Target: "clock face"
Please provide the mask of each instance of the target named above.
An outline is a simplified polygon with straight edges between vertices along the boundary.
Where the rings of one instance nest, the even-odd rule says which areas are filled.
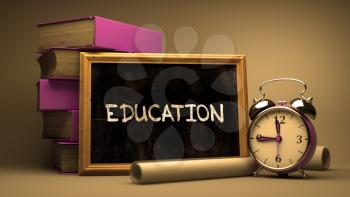
[[[249,132],[249,144],[251,152],[257,161],[264,167],[270,170],[277,171],[284,171],[298,165],[305,156],[308,149],[309,141],[309,132],[307,126],[299,114],[295,111],[289,108],[278,106],[267,109],[260,113],[254,120],[251,125]]]

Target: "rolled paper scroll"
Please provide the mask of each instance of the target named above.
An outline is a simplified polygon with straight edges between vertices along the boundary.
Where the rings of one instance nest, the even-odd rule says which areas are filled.
[[[329,169],[330,165],[330,153],[329,149],[325,146],[317,146],[314,154],[311,160],[303,168],[303,169],[308,170],[325,170]]]
[[[131,164],[130,176],[133,183],[142,184],[162,182],[181,181],[201,179],[206,179],[243,176],[251,176],[257,168],[257,164],[253,157],[230,157],[226,158],[195,159],[182,160],[156,161],[138,161]],[[327,170],[330,165],[330,153],[328,148],[324,146],[317,146],[314,155],[308,164],[302,169],[309,170]]]
[[[141,184],[163,182],[180,181],[202,179],[222,178],[227,177],[247,176],[251,176],[256,169],[257,165],[253,157],[230,157],[228,158],[221,158],[199,159],[178,160],[162,161],[156,161],[134,162],[131,166],[130,176],[133,183]]]

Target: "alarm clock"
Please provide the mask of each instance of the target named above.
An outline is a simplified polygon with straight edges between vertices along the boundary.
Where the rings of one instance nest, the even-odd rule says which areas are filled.
[[[260,85],[259,89],[262,96],[258,99],[254,98],[254,102],[249,111],[249,116],[252,121],[249,127],[248,140],[249,150],[259,165],[259,168],[254,172],[254,176],[258,176],[259,172],[263,169],[273,172],[285,177],[290,173],[297,171],[301,172],[301,177],[306,178],[306,174],[302,169],[310,160],[315,152],[316,144],[316,131],[310,119],[315,119],[316,115],[316,110],[312,104],[312,97],[307,98],[303,96],[306,91],[307,86],[304,82],[298,79],[290,78],[279,78],[266,81]],[[302,84],[304,88],[301,92],[299,97],[289,102],[285,101],[279,101],[275,102],[265,98],[265,94],[262,89],[266,84],[278,81],[294,81]]]

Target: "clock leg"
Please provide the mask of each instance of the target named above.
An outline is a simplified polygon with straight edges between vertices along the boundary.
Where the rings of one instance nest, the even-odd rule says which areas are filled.
[[[259,176],[259,172],[263,169],[260,165],[256,171],[255,170],[253,174],[255,177]]]
[[[300,169],[297,170],[301,173],[302,178],[306,179],[307,177],[308,179],[308,175],[304,172],[304,170],[300,168]]]

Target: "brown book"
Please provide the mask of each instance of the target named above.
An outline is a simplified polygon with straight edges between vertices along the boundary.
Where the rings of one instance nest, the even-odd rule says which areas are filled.
[[[79,51],[70,49],[62,49],[56,48],[58,49],[52,49],[40,56],[38,60],[39,63],[41,68],[41,78],[56,77],[79,77],[80,61],[80,56],[79,58],[80,53]]]
[[[76,172],[78,171],[78,143],[76,142],[58,141],[54,141],[53,148],[53,159],[54,165],[59,171],[63,173]]]
[[[79,123],[79,110],[69,110],[65,111],[47,111],[43,112],[43,137],[45,138],[64,139],[67,141],[78,141]]]

